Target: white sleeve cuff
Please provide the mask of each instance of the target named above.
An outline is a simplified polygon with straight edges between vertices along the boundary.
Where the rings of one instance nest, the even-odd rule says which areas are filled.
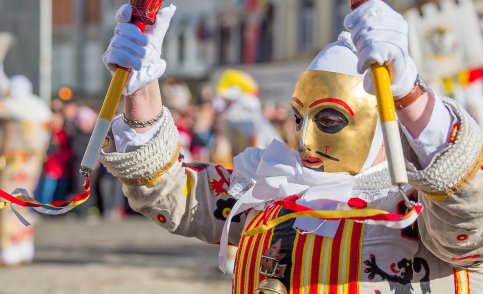
[[[159,121],[157,121],[148,132],[142,134],[137,132],[132,128],[125,123],[121,116],[117,116],[113,121],[111,127],[116,148],[116,152],[121,153],[130,152],[134,151],[150,142],[158,133],[166,118],[164,114]],[[167,112],[163,110],[165,114]]]
[[[448,139],[455,119],[448,109],[437,95],[429,88],[428,94],[434,98],[435,102],[431,117],[427,125],[418,138],[413,138],[404,125],[400,124],[403,131],[408,141],[418,158],[420,164],[422,168],[426,168],[435,156],[449,145]]]

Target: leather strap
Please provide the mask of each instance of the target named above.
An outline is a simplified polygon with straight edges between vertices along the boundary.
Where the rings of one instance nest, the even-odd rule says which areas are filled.
[[[407,107],[412,104],[420,97],[426,92],[422,88],[419,84],[416,84],[410,92],[405,96],[401,98],[394,101],[394,102],[396,109],[401,110]]]
[[[262,274],[269,278],[275,278],[279,279],[284,277],[284,275],[287,265],[285,264],[279,264],[282,259],[287,255],[281,252],[282,239],[279,239],[276,243],[271,246],[264,254],[261,259],[261,266],[260,270]]]

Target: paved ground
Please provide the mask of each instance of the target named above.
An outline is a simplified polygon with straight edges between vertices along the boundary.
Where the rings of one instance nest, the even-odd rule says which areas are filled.
[[[52,217],[42,219],[36,228],[36,256],[33,264],[11,268],[0,268],[0,294],[41,293],[113,293],[117,294],[130,293],[142,294],[147,293],[194,293],[198,294],[211,293],[231,293],[230,276],[223,275],[217,268],[217,246],[207,245],[195,240],[172,235],[141,217],[132,216],[119,223],[100,223],[95,225],[82,223],[70,218]]]

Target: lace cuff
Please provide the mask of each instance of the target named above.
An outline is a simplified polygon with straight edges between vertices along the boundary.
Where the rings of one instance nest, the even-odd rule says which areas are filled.
[[[164,109],[164,118],[158,133],[149,143],[132,152],[123,153],[115,152],[109,153],[102,149],[99,159],[110,172],[124,183],[128,185],[148,185],[152,184],[157,180],[175,163],[179,156],[180,151],[179,138],[179,134],[168,109]]]

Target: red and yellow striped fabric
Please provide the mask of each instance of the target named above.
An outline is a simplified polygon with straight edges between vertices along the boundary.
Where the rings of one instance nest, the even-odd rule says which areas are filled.
[[[292,230],[293,234],[287,232],[274,234],[278,227],[260,234],[249,236],[243,235],[237,255],[237,264],[234,279],[234,293],[238,294],[253,293],[258,284],[264,278],[259,273],[261,256],[278,238],[273,237],[286,236],[282,240],[283,248],[289,248],[290,252],[285,252],[290,260],[287,265],[286,279],[282,280],[291,294],[311,293],[352,294],[359,293],[359,282],[361,278],[362,258],[362,240],[364,224],[354,222],[350,220],[343,220],[335,237],[331,238],[326,238],[312,234],[306,234]],[[257,213],[245,229],[249,230],[279,216],[281,209],[272,207],[269,211]]]
[[[272,230],[265,233],[250,237],[243,235],[237,253],[236,260],[237,265],[234,274],[233,285],[234,293],[254,293],[254,290],[260,281],[264,280],[264,276],[260,274],[260,264],[262,255],[270,246],[272,239]],[[245,229],[251,229],[259,225],[263,222],[265,217],[269,219],[275,218],[281,210],[281,207],[273,207],[264,213],[260,211],[250,222]]]

